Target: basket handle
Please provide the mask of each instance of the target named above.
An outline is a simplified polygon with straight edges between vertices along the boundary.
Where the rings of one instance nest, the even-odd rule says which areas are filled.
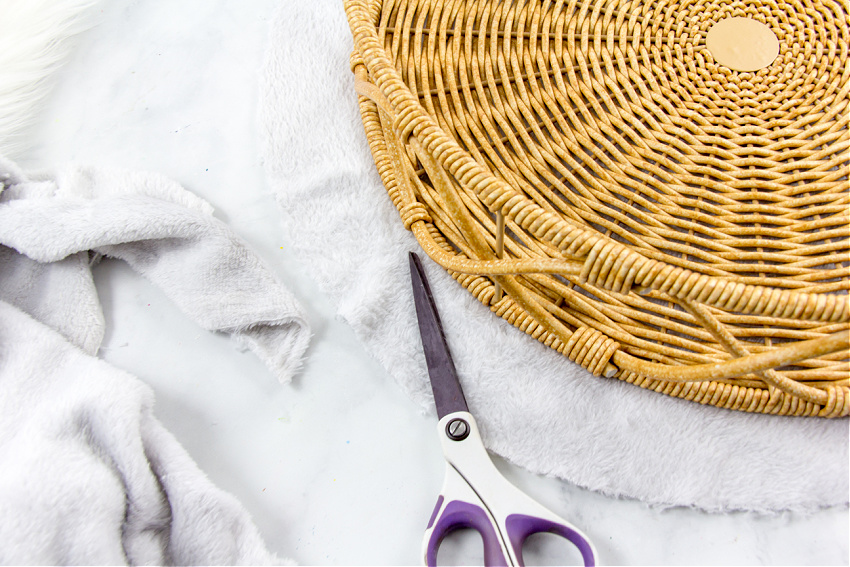
[[[850,345],[850,330],[843,330],[827,336],[777,347],[771,350],[717,363],[681,366],[676,366],[642,361],[620,350],[615,353],[611,360],[621,369],[660,380],[675,382],[684,382],[714,380],[725,380],[782,366],[844,350]]]

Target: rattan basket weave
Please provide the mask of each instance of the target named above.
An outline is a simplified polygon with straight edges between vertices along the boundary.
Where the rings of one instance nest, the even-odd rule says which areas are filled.
[[[785,415],[837,417],[850,415],[848,336],[850,272],[848,95],[850,30],[847,2],[823,1],[607,0],[558,2],[552,1],[346,0],[346,11],[355,43],[352,65],[365,130],[379,173],[404,223],[427,253],[491,310],[528,334],[599,375],[618,378],[665,394],[731,409]],[[712,26],[731,17],[757,22],[777,39],[778,50],[762,69],[740,71],[719,62],[705,44]]]

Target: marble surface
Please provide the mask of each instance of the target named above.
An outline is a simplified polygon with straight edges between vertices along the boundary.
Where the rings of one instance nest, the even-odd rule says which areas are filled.
[[[98,25],[78,39],[73,57],[56,78],[55,90],[33,136],[34,149],[18,161],[27,168],[48,168],[68,161],[158,171],[208,200],[222,219],[241,235],[295,293],[307,312],[314,334],[304,367],[292,384],[280,385],[253,354],[239,351],[226,337],[205,332],[186,319],[162,293],[118,261],[106,261],[94,271],[108,326],[101,357],[131,372],[155,388],[157,415],[216,484],[237,496],[253,516],[270,549],[303,564],[418,564],[422,534],[442,483],[443,463],[435,430],[436,416],[423,414],[365,352],[287,248],[257,149],[257,77],[274,0],[144,0],[116,0],[100,4]],[[832,509],[805,516],[787,513],[766,516],[747,512],[713,515],[690,509],[655,509],[635,501],[610,499],[554,479],[538,477],[497,459],[504,474],[538,500],[582,528],[596,544],[602,564],[848,564],[848,510]],[[454,564],[479,564],[482,558],[478,536],[464,532],[447,540],[439,561]],[[526,545],[527,564],[563,564],[573,557],[565,542],[543,535]]]

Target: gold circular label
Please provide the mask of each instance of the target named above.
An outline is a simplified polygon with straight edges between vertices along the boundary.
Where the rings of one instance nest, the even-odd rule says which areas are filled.
[[[706,39],[707,48],[717,62],[736,71],[750,72],[757,71],[771,64],[779,54],[779,40],[771,29],[764,24],[752,19],[741,17],[730,17],[722,20],[713,25],[708,32]]]

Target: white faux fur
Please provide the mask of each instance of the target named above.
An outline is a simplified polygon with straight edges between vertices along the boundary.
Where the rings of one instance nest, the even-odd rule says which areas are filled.
[[[298,366],[309,341],[309,329],[293,296],[227,226],[212,216],[210,205],[161,175],[112,169],[68,166],[59,176],[32,178],[0,156],[0,471],[0,564],[117,564],[268,564],[282,561],[268,552],[247,512],[233,497],[216,488],[151,413],[153,393],[138,380],[94,357],[104,333],[104,322],[90,270],[90,254],[119,257],[158,286],[201,327],[227,333],[253,350],[282,381],[287,381]]]
[[[848,505],[848,428],[846,420],[798,419],[732,412],[660,395],[616,380],[597,378],[497,318],[430,260],[425,263],[470,406],[491,449],[530,470],[557,476],[603,493],[636,498],[653,504],[694,506],[717,511],[736,509],[772,510]],[[405,231],[376,173],[361,124],[350,70],[351,36],[340,0],[313,0],[306,9],[298,2],[282,3],[272,26],[261,103],[266,167],[283,215],[283,228],[298,257],[368,349],[418,403],[432,407],[410,290],[406,251],[419,249],[410,233]]]
[[[52,73],[68,56],[73,45],[72,38],[95,23],[96,12],[92,9],[99,0],[2,0],[0,4],[0,153],[14,159],[20,158],[31,142],[28,136],[28,131],[50,90]]]

